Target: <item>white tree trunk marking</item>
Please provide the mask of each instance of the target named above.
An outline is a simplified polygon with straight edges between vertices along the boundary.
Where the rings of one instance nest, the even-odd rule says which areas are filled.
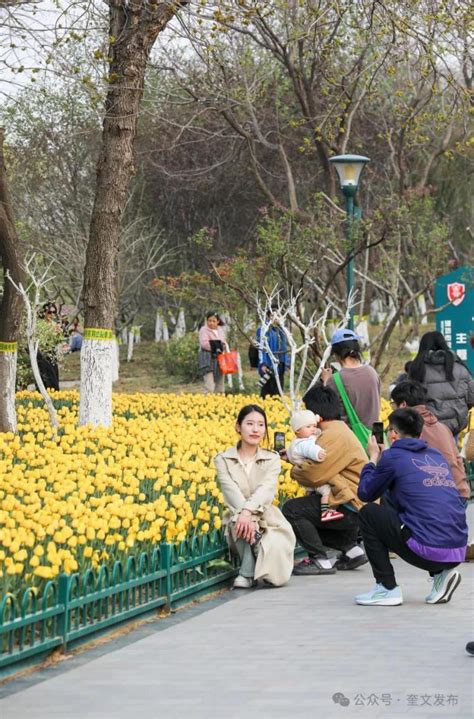
[[[132,330],[129,330],[128,334],[127,351],[127,362],[131,361],[133,357],[134,343],[135,337],[134,339],[134,334]]]
[[[163,319],[159,310],[158,309],[156,313],[155,326],[155,342],[159,342],[162,340],[163,336]]]
[[[6,352],[0,351],[0,392],[1,396],[0,403],[0,426],[11,432],[16,433],[17,429],[17,424],[15,404],[15,387],[17,359],[17,352]]]
[[[113,345],[112,362],[112,381],[113,383],[119,380],[120,355],[119,354],[119,344],[116,338]]]
[[[79,425],[92,424],[93,426],[102,425],[108,428],[112,423],[112,382],[114,358],[114,346],[115,340],[96,340],[84,339],[81,351],[81,377],[79,419]]]
[[[243,380],[243,375],[240,352],[238,352],[237,354],[238,374],[237,372],[238,378],[238,382],[240,392],[245,390],[245,388]]]
[[[174,333],[176,338],[181,338],[185,336],[186,330],[185,318],[184,309],[181,308],[179,311],[177,320],[176,324],[175,333]]]

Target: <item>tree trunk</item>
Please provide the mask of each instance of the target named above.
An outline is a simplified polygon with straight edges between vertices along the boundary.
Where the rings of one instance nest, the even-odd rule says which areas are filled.
[[[131,361],[133,357],[134,344],[135,340],[134,334],[132,330],[134,328],[130,328],[128,333],[127,352],[127,362]]]
[[[22,299],[6,277],[7,270],[15,284],[24,284],[22,264],[22,254],[15,228],[11,199],[9,192],[3,151],[4,135],[4,130],[0,127],[0,252],[4,276],[3,289],[3,295],[0,305],[0,432],[16,432],[15,389],[16,377],[17,343],[22,312]]]
[[[143,93],[145,75],[150,53],[157,36],[185,2],[151,4],[142,0],[133,1],[115,0],[109,3],[109,59],[110,63],[109,86],[105,104],[101,151],[98,159],[96,191],[87,250],[82,299],[85,317],[85,330],[81,358],[81,390],[79,424],[93,423],[108,426],[112,423],[112,407],[113,329],[117,302],[117,272],[119,243],[122,219],[128,196],[129,186],[134,173],[134,145],[138,112]]]
[[[162,340],[163,328],[163,319],[159,310],[158,309],[156,313],[155,324],[155,342],[159,342]]]
[[[119,349],[119,344],[117,339],[115,339],[113,347],[112,358],[112,382],[114,383],[119,380],[120,356]]]
[[[16,370],[17,362],[17,358],[16,343],[11,343],[12,350],[2,349],[2,346],[6,348],[8,343],[0,343],[0,432],[16,432],[17,427],[15,403]]]
[[[180,308],[177,320],[174,334],[175,338],[181,338],[185,336],[186,330],[185,318],[184,309]]]

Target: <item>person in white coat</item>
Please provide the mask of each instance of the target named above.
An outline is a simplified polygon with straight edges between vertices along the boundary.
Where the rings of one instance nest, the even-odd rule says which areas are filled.
[[[241,409],[236,422],[236,431],[241,436],[237,444],[214,457],[218,480],[227,508],[224,518],[229,544],[237,550],[241,561],[239,573],[234,582],[234,588],[252,588],[260,578],[274,586],[281,586],[289,580],[294,566],[294,551],[296,540],[291,526],[282,513],[273,503],[276,495],[281,463],[278,453],[265,449],[260,446],[267,434],[267,420],[264,410],[257,405],[247,405]]]

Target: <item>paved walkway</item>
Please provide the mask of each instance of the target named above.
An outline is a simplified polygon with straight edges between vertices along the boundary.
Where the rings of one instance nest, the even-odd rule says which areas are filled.
[[[156,623],[159,630],[130,634],[118,649],[116,641],[102,648],[102,656],[87,652],[30,678],[0,687],[0,719],[213,719],[219,717],[227,719],[328,719],[358,715],[364,719],[413,716],[422,719],[461,717],[469,719],[474,715],[473,686],[474,659],[464,653],[465,642],[473,639],[474,564],[461,566],[463,581],[449,604],[428,606],[422,601],[430,588],[426,575],[396,559],[394,563],[404,595],[403,607],[357,607],[352,596],[371,587],[373,581],[369,566],[327,577],[293,577],[288,586],[280,589],[264,588],[241,593],[234,592],[196,610]],[[350,701],[350,705],[336,704],[331,697],[338,692]]]

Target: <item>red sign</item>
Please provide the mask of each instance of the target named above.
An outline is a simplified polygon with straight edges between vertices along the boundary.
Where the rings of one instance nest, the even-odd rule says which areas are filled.
[[[465,295],[465,285],[459,282],[455,282],[447,285],[447,295],[449,300],[453,305],[457,306],[461,304],[464,299]]]

